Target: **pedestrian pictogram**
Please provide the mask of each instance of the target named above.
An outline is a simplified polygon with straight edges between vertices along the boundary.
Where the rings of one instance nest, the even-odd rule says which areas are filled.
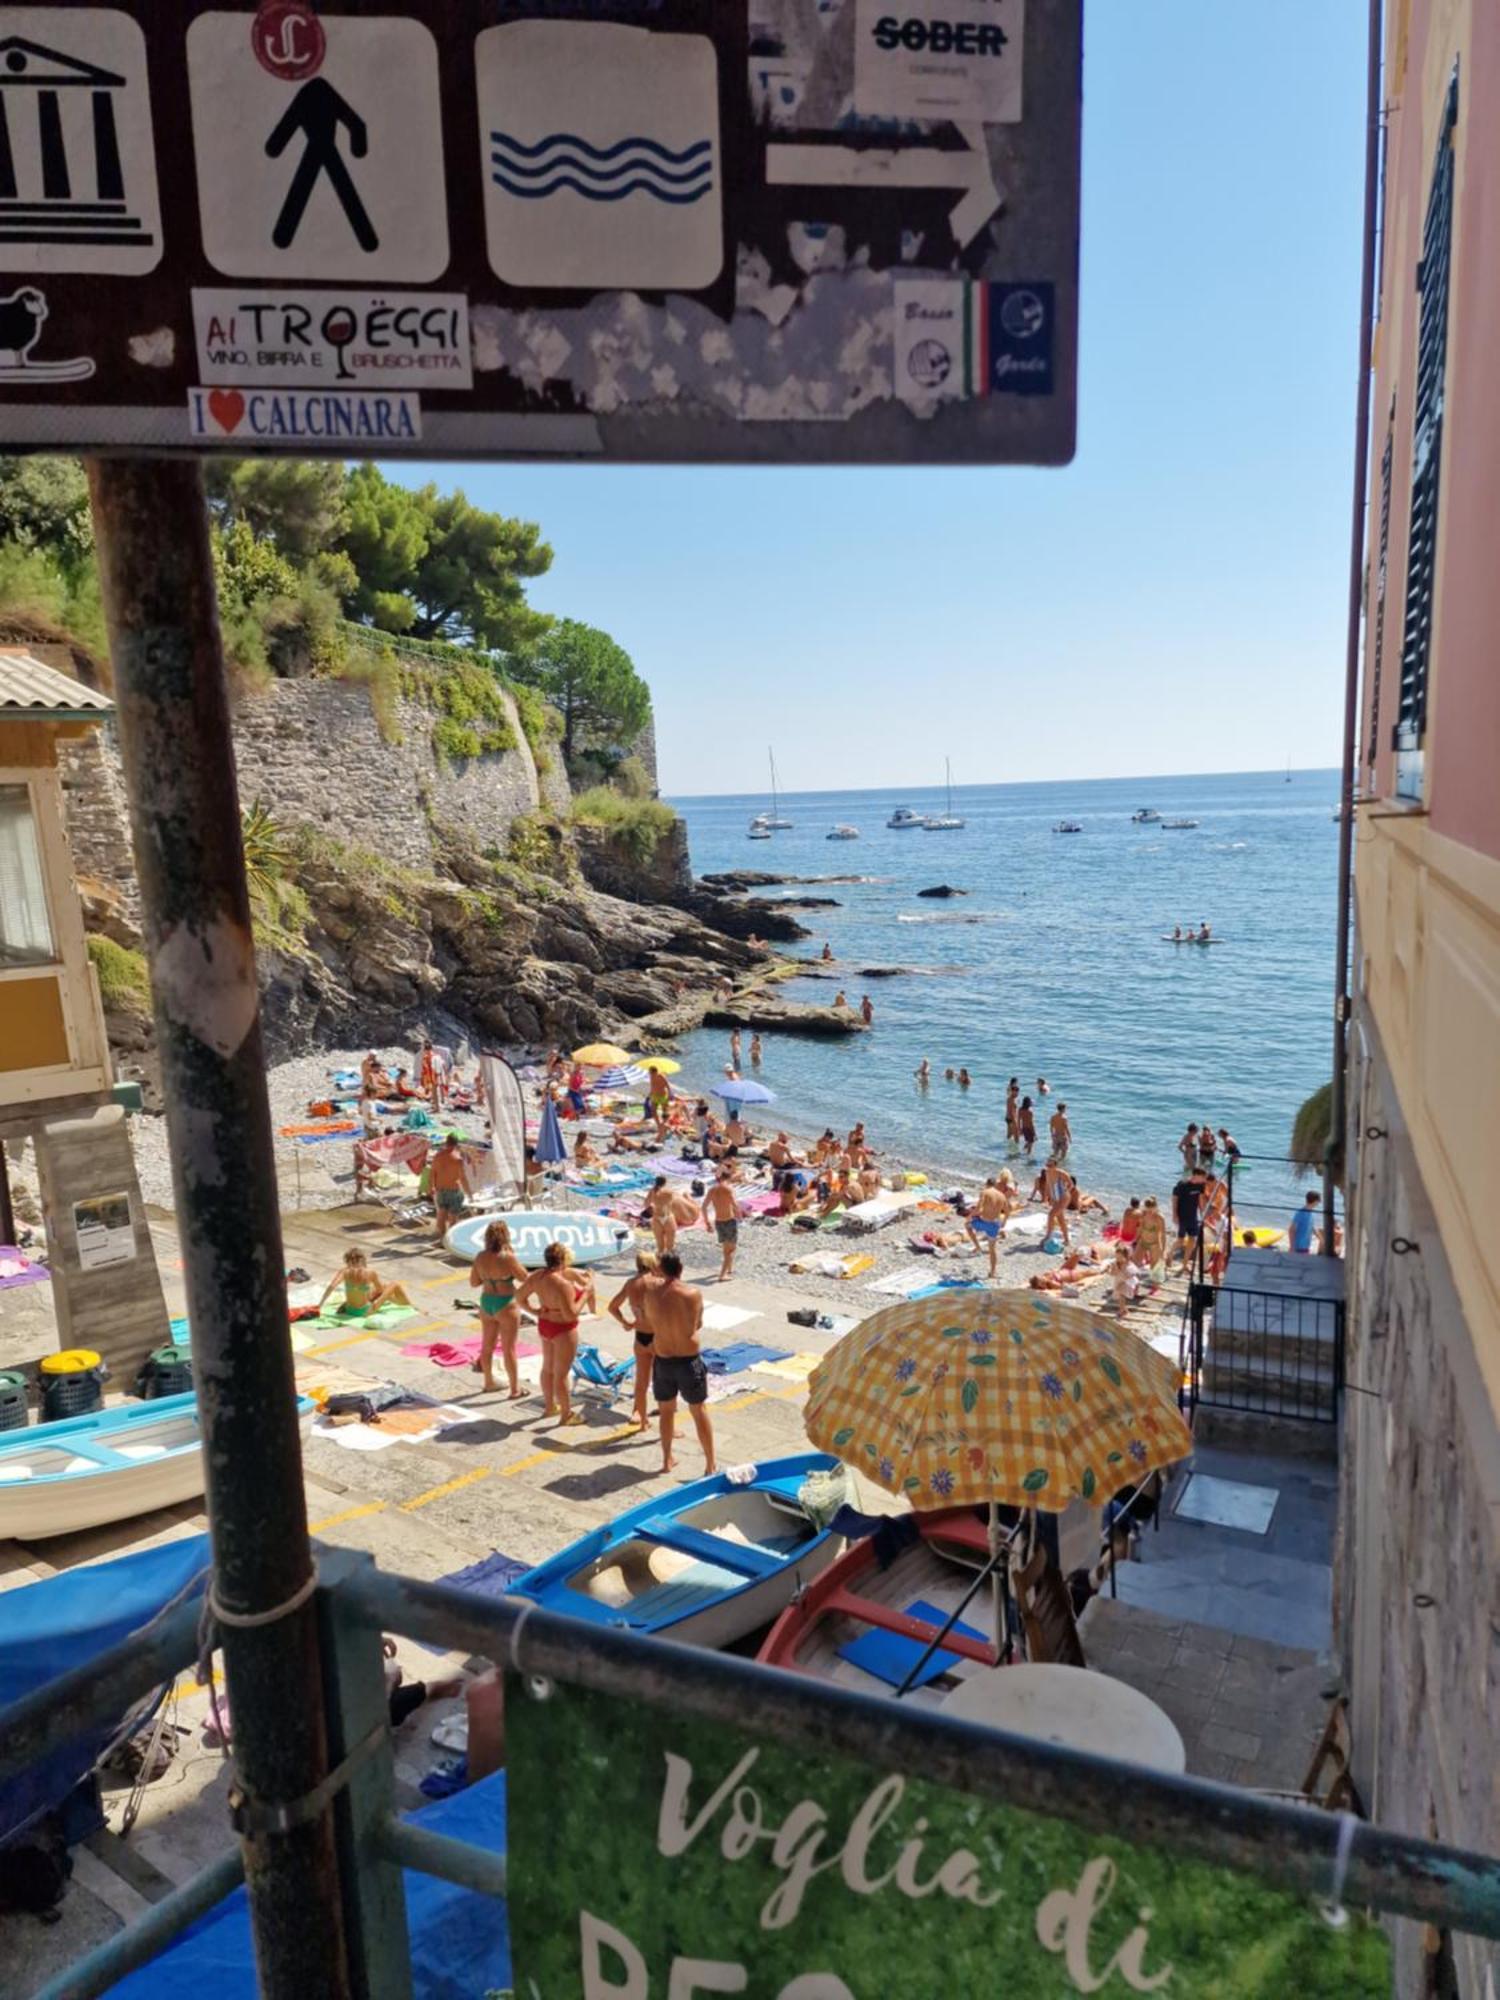
[[[407,17],[312,16],[309,8],[261,8],[250,33],[245,14],[211,10],[192,21],[186,41],[203,248],[211,265],[228,277],[391,284],[431,283],[448,263],[448,225],[436,41],[426,25]],[[316,25],[323,50],[313,74],[308,21]]]
[[[326,54],[326,39],[321,22],[304,0],[262,0],[251,26],[251,45],[258,61],[269,73],[281,79],[299,81],[316,74]]]
[[[300,137],[303,148],[284,203],[272,231],[272,241],[283,250],[294,242],[319,176],[326,177],[361,248],[370,253],[379,248],[379,238],[362,203],[340,149],[341,136],[352,159],[363,159],[368,153],[368,132],[363,120],[325,79],[315,78],[302,85],[265,144],[268,156],[276,160]]]
[[[0,9],[0,264],[8,273],[49,271],[146,272],[160,259],[161,243],[143,37],[128,15],[111,10],[87,9],[68,13],[38,8]]]

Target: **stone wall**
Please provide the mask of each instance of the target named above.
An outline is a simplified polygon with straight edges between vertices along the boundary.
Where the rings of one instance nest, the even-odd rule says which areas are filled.
[[[1493,1747],[1500,1702],[1500,1429],[1479,1371],[1474,1337],[1488,1330],[1467,1326],[1445,1254],[1438,1220],[1416,1167],[1399,1099],[1371,1017],[1359,1018],[1350,1099],[1349,1341],[1336,1598],[1339,1644],[1349,1685],[1355,1770],[1367,1811],[1383,1825],[1486,1853],[1500,1853],[1500,1798]],[[1418,1925],[1396,1923],[1397,1993],[1423,1993],[1423,1943]],[[1451,1942],[1461,1993],[1485,1994],[1485,1951],[1474,1938]]]
[[[284,825],[313,824],[348,845],[374,847],[391,860],[422,871],[434,868],[434,826],[465,832],[479,848],[505,849],[512,823],[544,802],[561,814],[570,803],[558,758],[541,783],[512,702],[505,700],[516,748],[449,765],[433,751],[431,713],[419,702],[403,698],[397,703],[399,742],[384,741],[365,685],[326,679],[275,681],[268,689],[241,697],[233,717],[241,802],[263,801]]]
[[[90,928],[111,935],[122,944],[134,944],[139,938],[140,909],[125,788],[113,722],[58,745],[58,766],[70,845]]]
[[[642,863],[619,838],[611,836],[604,828],[581,824],[574,830],[584,876],[592,887],[625,901],[684,906],[694,887],[689,855],[686,825],[678,818],[665,838],[659,841],[650,861]]]
[[[542,807],[560,819],[569,814],[572,794],[554,746],[540,778],[513,704],[505,699],[516,748],[449,765],[436,755],[432,741],[433,715],[423,704],[403,697],[398,704],[399,742],[384,741],[365,684],[318,678],[274,681],[267,689],[240,696],[233,717],[240,798],[244,807],[262,801],[284,827],[310,824],[347,846],[374,848],[396,864],[434,873],[441,833],[456,830],[480,849],[505,850],[514,821]],[[140,914],[120,756],[111,727],[60,747],[69,834],[91,926],[133,943]]]

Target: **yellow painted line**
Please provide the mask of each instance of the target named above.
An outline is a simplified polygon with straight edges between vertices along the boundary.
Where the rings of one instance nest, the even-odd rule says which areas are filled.
[[[384,1512],[388,1502],[376,1501],[351,1507],[309,1524],[309,1533],[318,1534],[351,1521]]]
[[[538,1452],[497,1469],[500,1477],[508,1477],[546,1463],[555,1463],[559,1454],[555,1449]]]
[[[295,1358],[301,1360],[338,1351],[360,1344],[364,1344],[379,1339],[379,1331],[367,1331],[303,1350]]]
[[[401,1511],[411,1511],[427,1505],[454,1492],[492,1476],[495,1468],[486,1466],[476,1468],[399,1504]]]
[[[454,1286],[460,1291],[469,1290],[465,1277],[459,1266],[452,1271],[426,1280],[416,1281],[418,1289],[431,1289],[446,1286]]]

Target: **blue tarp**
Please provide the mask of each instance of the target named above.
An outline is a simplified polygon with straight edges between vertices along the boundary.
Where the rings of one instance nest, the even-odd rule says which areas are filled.
[[[206,1572],[211,1558],[206,1534],[139,1552],[112,1562],[76,1569],[5,1593],[0,1628],[0,1709],[70,1669],[83,1665],[143,1625]],[[0,1789],[0,1841],[18,1831],[37,1814],[58,1806],[89,1769],[131,1706],[123,1703],[119,1714],[106,1726],[69,1744]]]
[[[506,1902],[404,1870],[414,2000],[470,2000],[512,1984]],[[178,1938],[164,1954],[111,1988],[118,2000],[200,2000],[211,1991],[214,2000],[255,2000],[258,1992],[246,1895],[242,1887]],[[409,1815],[413,1824],[500,1853],[506,1847],[506,1773],[501,1771],[462,1792]],[[308,1924],[318,1921],[317,1910],[309,1904]]]

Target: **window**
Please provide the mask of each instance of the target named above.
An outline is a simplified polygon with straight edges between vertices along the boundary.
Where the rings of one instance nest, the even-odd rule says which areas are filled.
[[[0,783],[0,969],[55,963],[57,954],[48,911],[40,846],[28,788],[24,783]]]
[[[1379,536],[1375,586],[1374,619],[1371,670],[1370,729],[1366,761],[1373,777],[1379,744],[1380,708],[1388,576],[1388,562],[1394,441],[1394,403],[1381,458]]]
[[[1458,79],[1456,70],[1449,86],[1429,191],[1417,285],[1420,298],[1410,521],[1399,701],[1393,736],[1396,759],[1396,790],[1399,797],[1421,800],[1423,794],[1424,758],[1437,551],[1454,181],[1453,137],[1458,113]]]

